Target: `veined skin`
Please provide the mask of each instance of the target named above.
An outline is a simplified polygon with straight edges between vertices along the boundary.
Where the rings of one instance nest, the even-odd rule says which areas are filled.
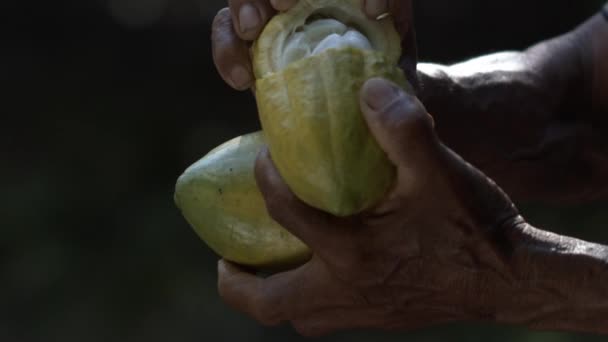
[[[187,169],[177,182],[175,194],[175,201],[183,215],[201,238],[218,254],[230,261],[262,270],[273,271],[287,269],[305,262],[311,257],[309,248],[270,218],[265,207],[265,203],[257,187],[254,175],[255,158],[265,141],[262,132],[257,132],[234,139],[218,147]]]
[[[394,182],[395,169],[370,133],[360,109],[359,92],[364,82],[373,77],[384,77],[410,90],[403,73],[397,65],[401,52],[399,36],[390,20],[377,21],[367,19],[361,10],[361,0],[334,1],[324,0],[305,0],[299,2],[294,8],[273,18],[267,26],[253,48],[254,67],[256,76],[256,98],[261,122],[273,160],[285,181],[296,195],[307,204],[338,216],[349,216],[370,208],[385,196]],[[316,54],[292,53],[304,56],[285,66],[282,57],[293,44],[294,35],[308,32],[306,26],[329,16],[341,21],[351,28],[356,28],[368,39],[368,43],[358,41],[352,46],[330,48]],[[324,24],[317,26],[334,35]],[[371,45],[371,49],[360,46]]]

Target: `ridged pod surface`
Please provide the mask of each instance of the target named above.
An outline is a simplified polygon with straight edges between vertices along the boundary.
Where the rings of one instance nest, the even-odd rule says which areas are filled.
[[[261,121],[273,160],[285,181],[298,197],[310,205],[338,216],[349,216],[371,207],[384,197],[394,181],[395,173],[394,168],[369,131],[360,109],[359,92],[364,82],[373,77],[382,77],[393,81],[407,88],[408,86],[402,71],[397,65],[401,51],[399,37],[390,18],[380,21],[370,20],[363,15],[361,0],[332,1],[328,0],[304,0],[299,2],[294,8],[273,18],[254,45],[253,56],[256,79],[256,98]],[[327,49],[315,54],[293,53],[293,35],[326,29],[326,24],[315,24],[315,20],[322,20],[332,17],[368,38],[371,50],[350,46]],[[286,63],[284,57],[287,53],[304,55],[299,59]],[[314,25],[312,29],[307,29],[307,25]]]
[[[184,216],[197,233],[216,253],[233,262],[263,270],[277,270],[288,269],[304,262],[310,258],[310,251],[305,245],[269,217],[262,196],[257,187],[254,175],[254,167],[257,154],[264,143],[264,136],[259,132],[236,138],[218,147],[187,169],[177,181],[174,200]]]

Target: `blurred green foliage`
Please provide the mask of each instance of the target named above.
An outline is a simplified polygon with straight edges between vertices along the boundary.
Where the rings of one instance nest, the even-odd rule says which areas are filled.
[[[208,36],[211,18],[224,1],[96,0],[78,2],[66,1],[49,2],[7,1],[0,5],[4,18],[0,75],[7,89],[2,92],[3,122],[0,128],[0,201],[0,341],[265,341],[301,341],[289,327],[266,329],[224,305],[216,294],[216,256],[208,250],[182,219],[171,198],[176,176],[211,148],[235,136],[259,129],[252,96],[227,89],[213,69]],[[599,8],[600,1],[489,2],[480,0],[454,1],[425,0],[417,2],[417,18],[422,59],[448,63],[491,51],[519,49],[572,28]],[[579,334],[535,333],[520,328],[457,324],[411,333],[348,332],[330,336],[320,341],[527,341],[532,342],[605,341],[601,338]],[[600,203],[572,208],[545,207],[536,203],[522,207],[531,223],[559,232],[608,244],[606,205]]]

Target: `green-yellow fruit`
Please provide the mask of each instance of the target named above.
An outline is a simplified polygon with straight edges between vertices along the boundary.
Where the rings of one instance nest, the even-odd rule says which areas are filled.
[[[254,176],[254,167],[257,154],[264,143],[263,135],[259,132],[234,139],[218,147],[187,169],[177,182],[174,200],[184,216],[202,239],[217,253],[226,259],[239,264],[251,266],[257,269],[270,270],[286,269],[302,263],[310,258],[310,251],[305,245],[269,217],[262,196],[257,187]]]
[[[403,72],[397,65],[401,53],[399,36],[390,18],[381,21],[371,20],[362,14],[362,0],[304,0],[298,2],[292,9],[276,16],[270,21],[253,47],[254,72],[256,76],[256,98],[263,129],[274,161],[284,180],[298,197],[310,205],[338,216],[349,216],[371,207],[384,197],[394,181],[395,169],[370,133],[360,110],[359,93],[364,82],[373,77],[382,77],[407,87]]]

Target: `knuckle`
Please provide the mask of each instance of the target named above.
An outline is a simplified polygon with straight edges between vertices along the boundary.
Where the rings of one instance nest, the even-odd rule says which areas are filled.
[[[227,62],[232,60],[231,56],[234,55],[235,51],[238,47],[238,43],[231,27],[231,20],[229,16],[223,15],[219,13],[214,22],[211,36],[212,54],[216,65],[221,67],[227,65]]]
[[[222,8],[216,15],[213,21],[212,26],[212,40],[215,41],[220,37],[217,36],[225,33],[227,27],[231,27],[232,21],[230,11],[228,8]]]

